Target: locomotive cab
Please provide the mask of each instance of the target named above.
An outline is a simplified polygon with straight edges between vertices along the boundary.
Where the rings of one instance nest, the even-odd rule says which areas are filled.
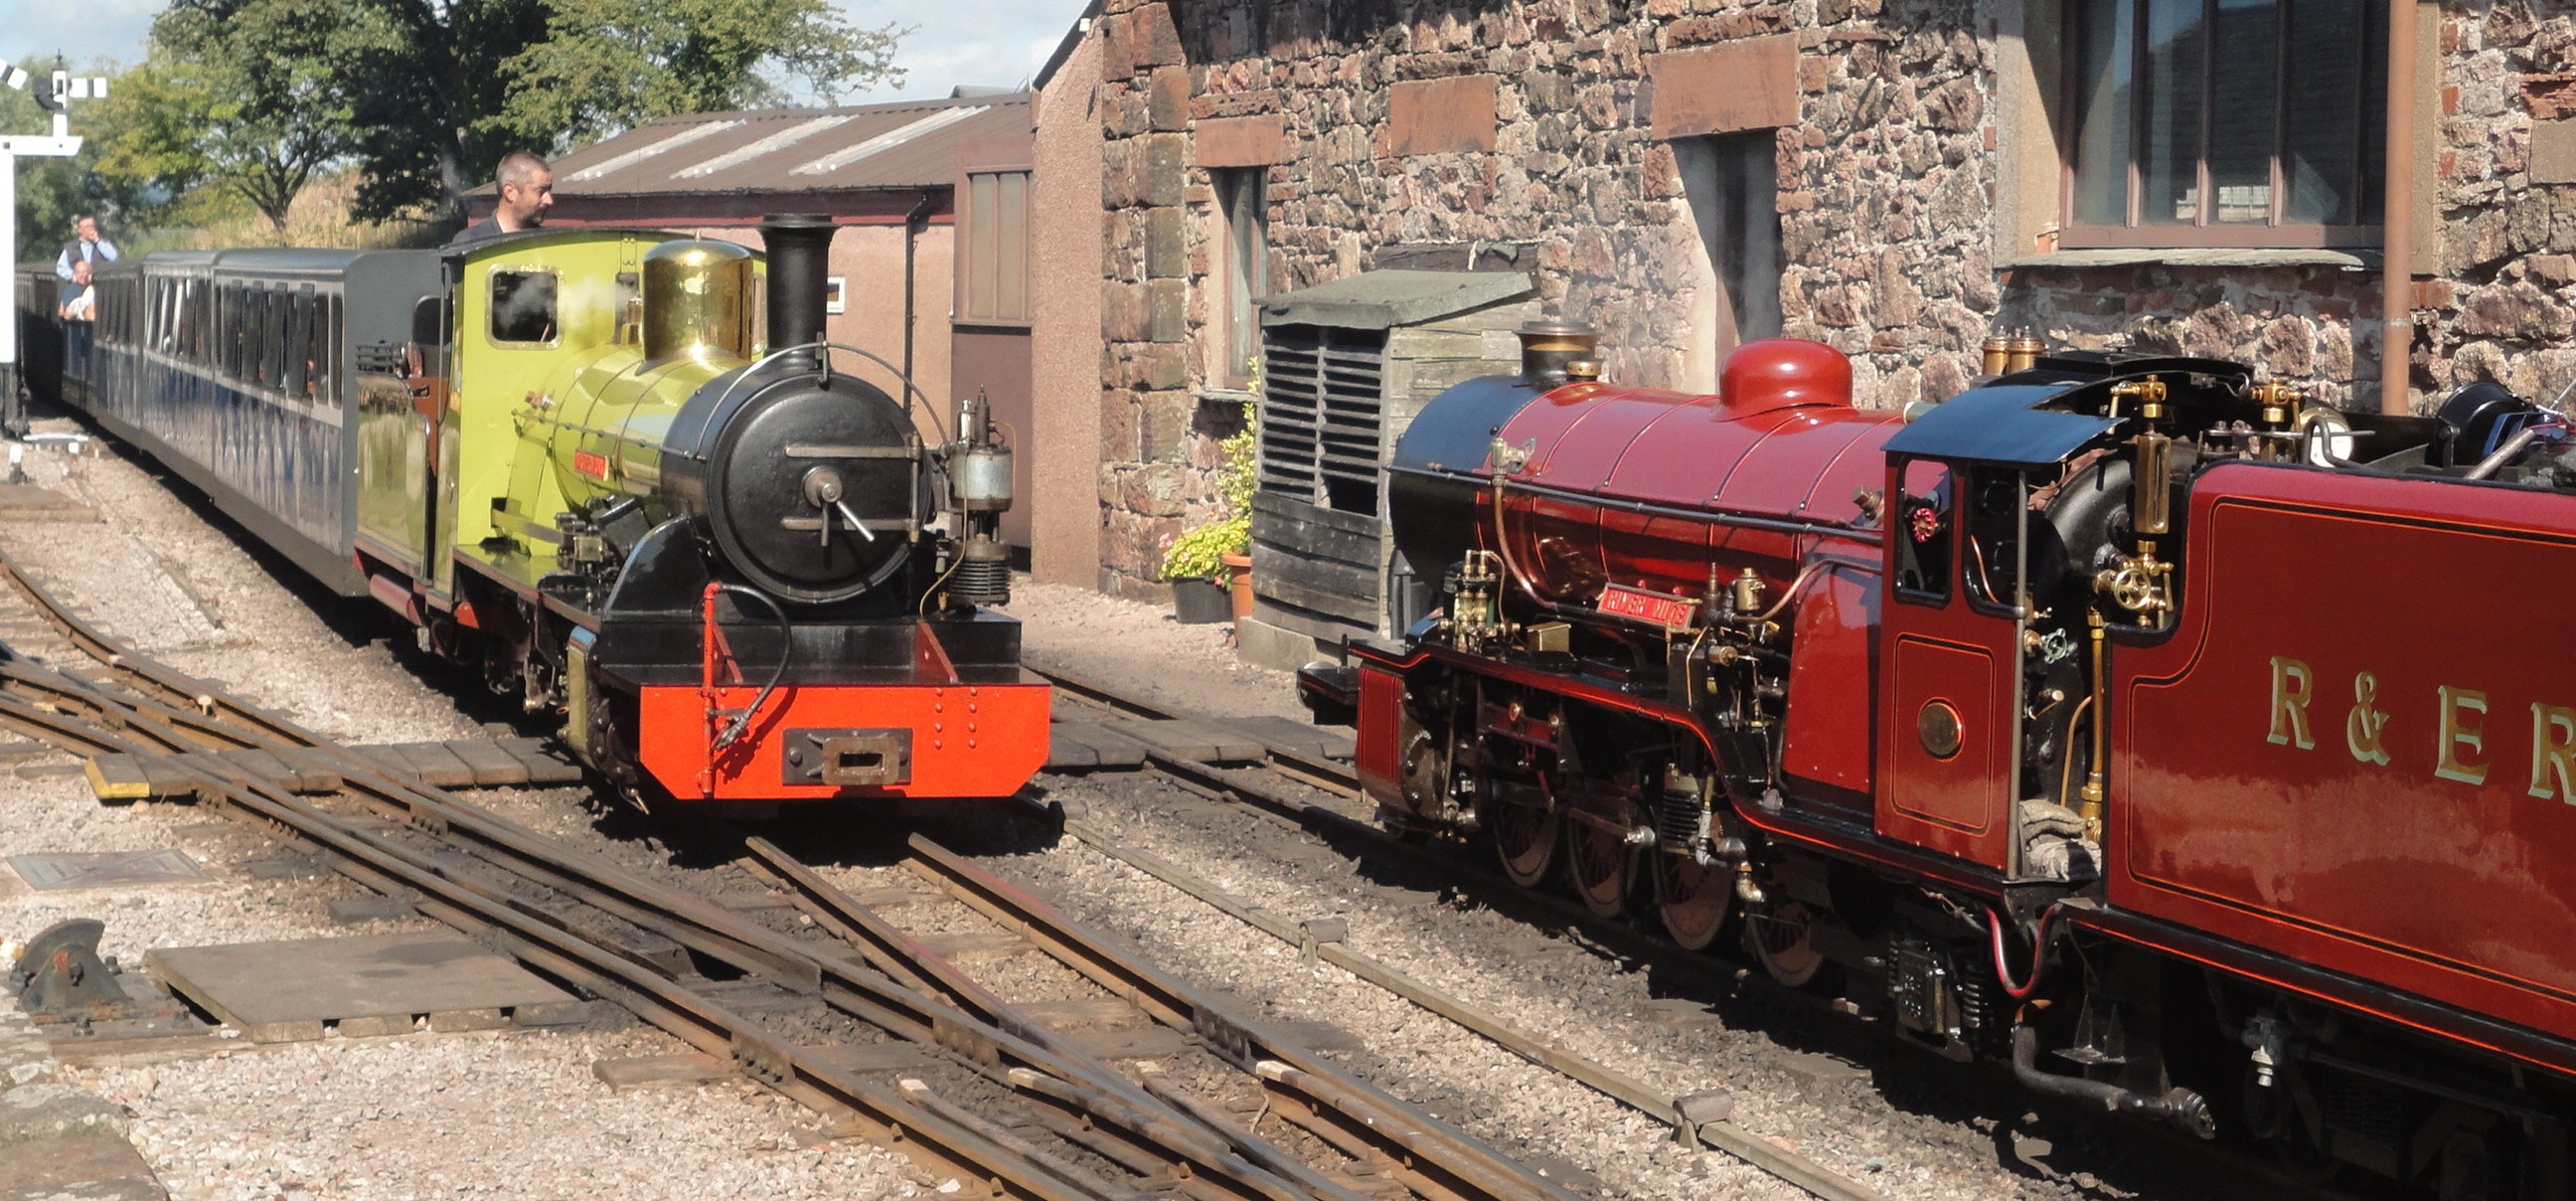
[[[2089,701],[2082,662],[2088,612],[2067,543],[2091,541],[2082,530],[2060,531],[2057,517],[2110,488],[2109,471],[2070,468],[2116,424],[2114,419],[2041,407],[2070,389],[2063,383],[1980,389],[1938,407],[1890,439],[1888,446],[1889,543],[1878,642],[1884,673],[1878,714],[1881,767],[1875,779],[1874,829],[1884,836],[1970,861],[2010,878],[2086,880],[2098,855],[2098,777],[2087,789],[2097,806],[2090,824],[2078,810],[2079,749],[2069,744]]]

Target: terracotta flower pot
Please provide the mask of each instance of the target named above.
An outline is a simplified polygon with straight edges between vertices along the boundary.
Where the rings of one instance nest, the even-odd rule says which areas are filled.
[[[1230,593],[1233,620],[1238,623],[1251,614],[1254,606],[1254,595],[1251,576],[1251,558],[1247,551],[1220,555],[1220,560],[1227,570],[1225,581]]]

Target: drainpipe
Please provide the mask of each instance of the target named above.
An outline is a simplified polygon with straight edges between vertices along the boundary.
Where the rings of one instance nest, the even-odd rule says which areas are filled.
[[[2380,411],[2401,416],[2411,411],[2409,392],[2413,315],[2410,261],[2412,198],[2415,30],[2415,0],[2389,0],[2385,126],[2387,142],[2383,188],[2383,344]]]
[[[934,201],[932,192],[924,188],[915,206],[905,217],[905,248],[902,370],[907,384],[914,380],[916,297],[917,292],[916,269],[917,239]],[[911,413],[913,388],[904,389],[904,402],[908,418]],[[923,403],[930,403],[925,393]]]

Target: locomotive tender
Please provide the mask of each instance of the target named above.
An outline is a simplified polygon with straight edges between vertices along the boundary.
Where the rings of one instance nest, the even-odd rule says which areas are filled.
[[[2568,1197],[2576,1105],[2576,672],[2552,623],[2481,622],[2468,634],[2427,627],[2468,597],[2499,614],[2576,593],[2576,444],[2565,421],[2488,383],[2463,390],[2434,417],[2342,415],[2228,361],[2115,353],[2049,355],[1990,342],[1987,382],[1911,416],[1852,408],[1848,361],[1820,343],[1771,339],[1735,350],[1712,397],[1602,383],[1579,327],[1532,327],[1520,376],[1473,379],[1426,405],[1393,452],[1387,503],[1398,550],[1446,601],[1395,643],[1352,642],[1343,669],[1309,669],[1309,686],[1356,701],[1360,777],[1388,825],[1413,833],[1480,831],[1518,884],[1561,878],[1596,913],[1649,912],[1694,950],[1733,935],[1776,980],[1841,994],[1944,1054],[2006,1060],[2029,1088],[2264,1142],[2320,1174],[2350,1165],[2459,1198]],[[2361,605],[2396,622],[2349,621]]]
[[[962,406],[953,436],[926,442],[907,403],[836,367],[823,335],[829,220],[786,216],[765,223],[766,257],[727,243],[633,230],[540,231],[441,252],[273,250],[151,255],[102,268],[95,329],[66,331],[52,313],[50,272],[23,269],[18,290],[34,389],[79,409],[189,480],[260,539],[345,596],[372,596],[414,625],[423,648],[478,668],[493,691],[564,715],[566,744],[630,796],[764,808],[785,801],[998,797],[1015,793],[1043,761],[1049,690],[1019,666],[1019,623],[985,608],[1007,602],[1009,573],[997,521],[1009,504],[1010,452],[978,402]]]

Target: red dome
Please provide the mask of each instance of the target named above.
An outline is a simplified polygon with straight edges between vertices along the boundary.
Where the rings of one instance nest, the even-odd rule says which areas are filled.
[[[1719,391],[1720,403],[1728,410],[1750,413],[1788,407],[1818,405],[1851,406],[1851,370],[1847,357],[1827,345],[1806,339],[1772,338],[1745,343],[1728,355],[1722,366]]]

